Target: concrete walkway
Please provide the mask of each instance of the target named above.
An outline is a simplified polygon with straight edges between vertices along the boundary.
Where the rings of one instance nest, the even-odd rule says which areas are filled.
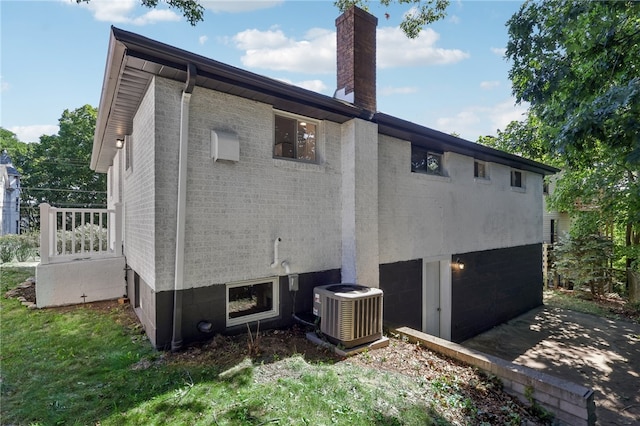
[[[640,425],[640,325],[607,319],[587,314],[543,306],[535,309],[509,322],[464,342],[464,346],[484,352],[521,365],[527,366],[592,389],[595,393],[597,425]]]

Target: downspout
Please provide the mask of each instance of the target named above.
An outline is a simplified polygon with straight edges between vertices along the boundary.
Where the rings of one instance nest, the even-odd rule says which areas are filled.
[[[176,246],[175,265],[174,288],[173,319],[173,328],[171,346],[171,350],[175,352],[181,349],[182,345],[182,291],[184,287],[184,258],[185,236],[186,204],[188,149],[189,119],[189,108],[191,95],[195,86],[197,71],[195,65],[188,63],[187,72],[187,80],[183,89],[181,102],[180,125],[179,157],[178,166],[177,211]]]

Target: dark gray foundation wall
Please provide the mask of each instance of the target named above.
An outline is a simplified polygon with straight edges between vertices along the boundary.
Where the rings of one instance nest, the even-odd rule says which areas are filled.
[[[182,339],[184,344],[208,340],[216,334],[238,334],[248,331],[245,325],[226,328],[226,287],[223,283],[209,286],[182,290]],[[287,327],[292,325],[295,321],[293,317],[294,309],[296,314],[311,314],[313,306],[313,287],[341,282],[341,271],[337,269],[308,273],[301,273],[298,280],[299,290],[295,293],[289,291],[289,280],[287,276],[279,276],[280,298],[280,316],[260,321],[260,328],[265,329]],[[156,320],[155,345],[157,349],[169,349],[171,345],[173,326],[173,291],[155,292]],[[212,325],[212,333],[206,333],[199,331],[197,326],[200,321],[209,321]],[[252,330],[256,330],[256,323],[250,324]]]
[[[451,341],[458,343],[522,314],[542,304],[543,281],[542,274],[542,244],[531,245],[452,255],[452,262],[458,259],[465,265],[463,270],[452,268],[452,296]]]
[[[380,265],[380,288],[383,292],[383,318],[385,326],[392,327],[408,326],[417,330],[422,330],[422,272],[423,264],[422,259],[411,260]]]

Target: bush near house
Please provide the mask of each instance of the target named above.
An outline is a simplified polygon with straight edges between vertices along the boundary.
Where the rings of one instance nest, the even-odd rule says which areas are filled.
[[[607,293],[622,291],[622,283],[617,279],[610,265],[614,254],[614,245],[611,239],[601,235],[590,234],[588,235],[566,236],[554,245],[555,260],[554,265],[555,271],[562,276],[564,280],[579,288],[587,287],[594,296],[603,296]]]
[[[5,235],[0,237],[0,261],[7,263],[16,260],[19,262],[23,262],[34,258],[38,255],[39,245],[39,234],[35,233],[17,235],[13,234]]]
[[[61,231],[57,231],[57,253],[61,254],[80,253],[90,251],[104,251],[107,249],[108,241],[107,228],[89,224],[76,226],[73,230]]]

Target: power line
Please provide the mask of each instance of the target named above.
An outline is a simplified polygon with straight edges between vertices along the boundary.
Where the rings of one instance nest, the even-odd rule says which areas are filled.
[[[106,194],[107,192],[108,191],[104,191],[82,190],[61,189],[51,188],[44,188],[26,187],[22,187],[19,189],[23,190],[40,191],[64,192],[86,193]]]

